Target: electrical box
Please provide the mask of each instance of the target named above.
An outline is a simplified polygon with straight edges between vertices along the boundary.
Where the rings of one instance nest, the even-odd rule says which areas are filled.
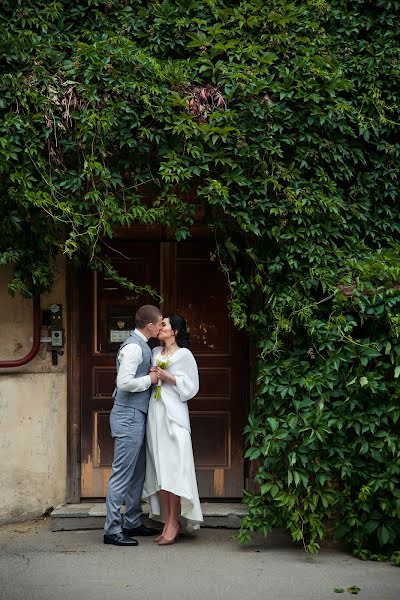
[[[62,314],[62,308],[60,304],[52,304],[50,307],[50,334],[51,340],[50,344],[53,349],[58,349],[63,347],[64,342],[63,337]]]

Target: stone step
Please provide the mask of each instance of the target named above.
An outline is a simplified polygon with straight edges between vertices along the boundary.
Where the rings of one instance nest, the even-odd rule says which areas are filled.
[[[106,513],[105,503],[88,502],[77,504],[63,504],[58,506],[51,512],[52,526],[52,531],[95,529],[103,529]],[[239,529],[242,518],[246,515],[246,506],[240,503],[221,503],[203,502],[201,504],[204,520],[203,527],[217,528],[222,527],[232,529]],[[143,510],[144,514],[149,514],[149,504],[143,504]]]

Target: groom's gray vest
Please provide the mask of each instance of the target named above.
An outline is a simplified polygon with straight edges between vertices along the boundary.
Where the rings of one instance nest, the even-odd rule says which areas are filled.
[[[118,405],[127,406],[135,408],[147,414],[151,391],[151,386],[147,390],[139,392],[132,392],[120,390],[116,387],[113,394],[115,400],[114,403]],[[117,375],[119,370],[120,364],[118,357],[120,350],[125,346],[132,343],[138,344],[142,349],[143,359],[142,363],[138,366],[135,377],[140,377],[148,375],[151,363],[151,351],[147,343],[139,336],[133,332],[121,345],[117,353],[116,362]]]

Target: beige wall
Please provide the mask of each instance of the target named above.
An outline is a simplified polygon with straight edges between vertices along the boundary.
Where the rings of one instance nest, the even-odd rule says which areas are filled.
[[[38,355],[27,365],[16,368],[0,369],[0,522],[15,521],[42,515],[49,507],[53,507],[65,500],[66,478],[66,419],[67,397],[66,370],[66,346],[57,366],[52,366],[48,344],[42,342]],[[32,303],[19,297],[13,298],[6,292],[11,273],[10,268],[0,267],[0,329],[1,333],[0,360],[12,360],[24,357],[32,346]],[[52,303],[62,304],[64,330],[66,330],[66,293],[64,260],[57,262],[57,278],[52,292],[41,296],[41,309],[48,309]],[[47,327],[41,335],[47,335]]]

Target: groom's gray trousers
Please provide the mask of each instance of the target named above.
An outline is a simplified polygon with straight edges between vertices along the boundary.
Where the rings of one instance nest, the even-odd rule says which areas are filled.
[[[105,534],[112,535],[121,532],[121,519],[120,512],[121,506],[125,502],[126,510],[124,518],[124,527],[131,528],[139,526],[141,522],[140,518],[142,514],[141,497],[145,475],[145,446],[146,414],[136,408],[114,404],[110,417],[111,434],[114,439],[114,459],[112,467],[112,474],[109,480],[106,499],[107,515],[104,530]]]

